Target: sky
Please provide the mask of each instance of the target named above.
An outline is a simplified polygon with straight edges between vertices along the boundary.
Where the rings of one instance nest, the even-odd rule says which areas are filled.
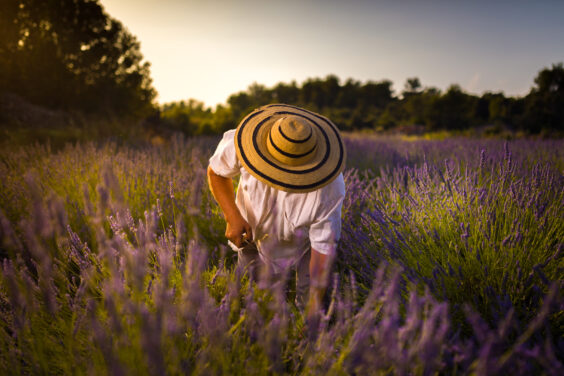
[[[407,78],[418,77],[424,87],[436,87],[443,90],[452,84],[459,84],[465,91],[476,94],[502,91],[509,96],[523,96],[529,91],[538,72],[542,69],[564,61],[564,1],[482,0],[467,1],[449,0],[279,0],[99,0],[107,13],[122,22],[141,43],[141,52],[151,64],[151,77],[158,93],[157,102],[164,103],[194,98],[211,107],[226,102],[229,95],[245,90],[254,82],[270,87],[280,82],[302,84],[307,78],[322,78],[334,73],[343,83],[350,78],[361,82],[391,80],[396,94],[401,92]]]

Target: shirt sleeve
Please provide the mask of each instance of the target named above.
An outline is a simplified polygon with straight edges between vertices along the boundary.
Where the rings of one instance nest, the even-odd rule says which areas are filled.
[[[341,173],[338,178],[326,187],[330,192],[320,192],[320,197],[326,197],[328,198],[320,202],[314,220],[309,229],[309,235],[311,247],[320,253],[327,255],[335,255],[337,243],[340,237],[341,231],[341,213],[342,205],[345,193],[345,186],[343,177]]]
[[[233,129],[225,132],[214,153],[209,160],[209,165],[214,172],[218,175],[228,178],[234,177],[240,173],[241,166],[237,157],[234,143],[235,129]]]

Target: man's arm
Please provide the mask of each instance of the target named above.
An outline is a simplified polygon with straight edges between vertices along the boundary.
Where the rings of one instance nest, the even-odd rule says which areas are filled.
[[[310,273],[310,286],[308,304],[307,303],[306,313],[309,318],[321,310],[321,302],[328,283],[329,274],[334,257],[329,255],[323,254],[312,248],[311,252],[309,269]]]
[[[252,241],[252,230],[250,225],[242,216],[236,205],[232,180],[216,174],[209,166],[207,172],[209,186],[212,194],[222,210],[227,223],[225,235],[228,239],[238,247],[243,246],[243,237],[248,241]]]

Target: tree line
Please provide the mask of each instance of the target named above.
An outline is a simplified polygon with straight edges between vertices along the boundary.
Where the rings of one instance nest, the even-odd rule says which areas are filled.
[[[390,80],[361,82],[351,79],[342,82],[334,74],[323,78],[311,78],[299,85],[295,81],[290,83],[279,83],[269,88],[256,83],[249,86],[247,90],[236,93],[229,97],[226,105],[218,105],[214,111],[194,99],[164,104],[160,107],[159,120],[167,127],[190,135],[219,133],[236,126],[241,119],[254,108],[271,103],[285,103],[304,107],[322,114],[334,121],[342,130],[349,131],[368,129],[383,131],[398,129],[420,132],[438,131],[442,130],[459,131],[486,125],[489,130],[494,133],[502,129],[521,131],[528,134],[561,134],[564,129],[564,66],[560,63],[539,72],[529,93],[523,97],[507,97],[501,92],[487,92],[480,96],[465,92],[457,85],[451,85],[445,92],[433,87],[423,87],[417,77],[407,79],[402,92],[395,94]]]
[[[226,103],[213,109],[194,99],[159,105],[155,103],[156,90],[152,86],[149,63],[143,60],[138,40],[117,20],[108,15],[97,0],[3,0],[0,9],[0,106],[5,92],[43,108],[82,114],[136,120],[125,122],[134,132],[141,130],[148,132],[180,132],[188,135],[217,134],[234,127],[252,109],[268,103],[285,103],[304,107],[328,116],[344,131],[367,129],[385,131],[396,129],[409,129],[421,132],[443,130],[463,130],[482,125],[506,128],[532,134],[544,133],[561,134],[564,128],[564,69],[562,63],[540,70],[531,90],[525,97],[507,97],[501,92],[476,95],[465,92],[456,84],[443,91],[433,87],[423,87],[418,77],[408,78],[401,92],[394,93],[390,80],[361,82],[350,78],[343,82],[335,75],[319,78],[311,78],[301,83],[279,83],[272,87],[254,83],[245,90],[229,96]],[[6,122],[0,108],[0,124],[6,129]]]

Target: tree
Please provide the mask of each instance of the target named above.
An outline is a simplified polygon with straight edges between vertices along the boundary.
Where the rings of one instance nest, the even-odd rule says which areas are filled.
[[[151,110],[155,92],[151,85],[149,63],[143,62],[139,42],[116,20],[107,15],[97,0],[5,0],[0,18],[0,91],[8,91],[18,94],[34,103],[52,108],[77,109],[89,112],[108,112],[120,115],[143,115]]]
[[[299,97],[300,89],[296,86],[296,82],[292,80],[291,84],[279,83],[273,88],[273,92],[272,96],[274,101],[281,103],[297,105]]]
[[[255,107],[251,97],[247,93],[243,92],[238,92],[240,93],[233,94],[228,98],[227,102],[230,107],[235,120],[238,121],[242,120],[244,116],[245,116]]]
[[[194,99],[190,99],[187,101],[171,102],[162,106],[160,116],[162,122],[169,131],[180,132],[190,136],[199,135],[207,135],[222,132],[229,129],[225,124],[231,121],[230,117],[230,112],[225,110],[222,106],[218,106],[214,114],[210,108],[205,108],[204,103]]]
[[[415,77],[413,77],[407,79],[404,85],[404,90],[402,94],[405,99],[407,96],[413,95],[419,93],[419,92],[421,88],[421,84],[419,78]]]
[[[545,68],[539,72],[537,76],[534,81],[537,87],[533,89],[534,92],[543,93],[557,93],[564,94],[564,71],[563,62],[558,64],[553,64],[551,69]]]
[[[385,108],[388,103],[392,101],[392,95],[393,93],[391,88],[392,82],[388,80],[384,80],[380,82],[376,82],[368,81],[367,83],[360,87],[360,92],[361,102],[365,106],[373,106],[377,108],[381,109]]]
[[[360,99],[359,94],[360,96],[359,90],[361,83],[351,78],[349,78],[341,88],[336,104],[338,107],[342,107],[350,109],[354,109],[358,104]]]
[[[428,128],[432,130],[441,129],[459,130],[468,128],[475,121],[474,116],[476,106],[478,101],[477,97],[465,93],[458,85],[455,84],[450,86],[445,94],[441,96],[437,95],[431,95],[426,105],[425,116],[425,121]]]
[[[564,131],[564,68],[562,63],[552,65],[552,69],[546,68],[540,71],[534,81],[536,85],[524,99],[525,107],[523,118],[521,126],[531,133],[538,133],[544,130],[555,130],[560,132]]]

